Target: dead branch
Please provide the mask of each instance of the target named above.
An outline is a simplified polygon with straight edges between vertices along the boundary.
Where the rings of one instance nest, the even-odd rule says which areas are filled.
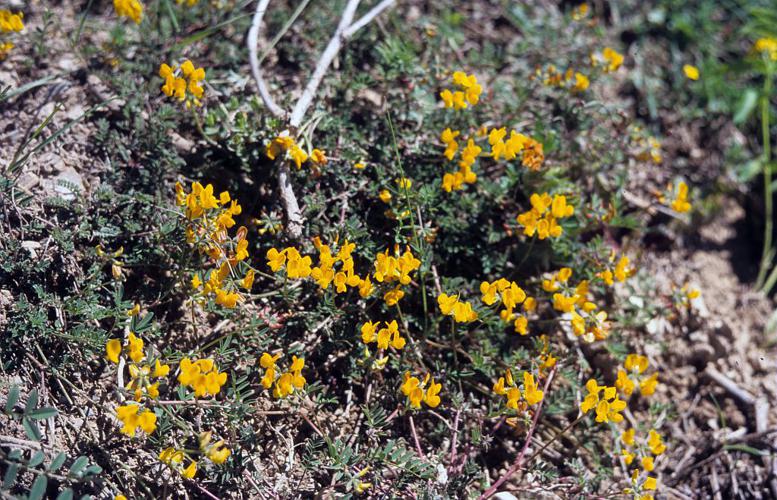
[[[360,29],[368,24],[384,11],[394,4],[397,0],[383,0],[355,22],[352,21],[361,0],[349,0],[342,14],[336,30],[319,59],[308,83],[292,111],[290,116],[273,100],[262,74],[257,52],[257,43],[264,15],[269,5],[269,0],[258,0],[254,15],[247,39],[250,67],[261,98],[267,108],[274,116],[288,120],[289,127],[294,131],[299,128],[321,82],[329,67],[344,43]],[[299,238],[302,233],[304,219],[290,181],[290,172],[287,164],[283,164],[279,167],[278,178],[278,186],[287,218],[287,233],[293,239]]]

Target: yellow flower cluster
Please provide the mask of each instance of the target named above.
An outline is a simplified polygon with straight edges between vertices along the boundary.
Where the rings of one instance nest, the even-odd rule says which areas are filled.
[[[297,144],[294,138],[290,137],[287,133],[282,133],[276,137],[266,145],[266,156],[271,160],[275,160],[278,156],[282,154],[294,163],[297,169],[300,169],[303,163],[310,159],[315,169],[316,167],[326,165],[328,161],[324,151],[317,149],[313,149],[309,154]]]
[[[388,306],[396,305],[400,299],[405,295],[400,286],[409,284],[411,281],[411,273],[420,268],[421,261],[415,257],[408,246],[400,256],[398,244],[394,249],[394,255],[389,255],[388,249],[384,252],[376,255],[376,259],[374,265],[375,270],[373,276],[377,282],[391,284],[396,283],[395,287],[384,294],[384,300]]]
[[[640,126],[631,126],[629,137],[633,144],[636,150],[633,154],[636,159],[640,161],[651,161],[657,165],[661,164],[663,159],[660,140],[654,136],[647,134]]]
[[[292,362],[288,371],[284,372],[279,371],[276,364],[278,359],[282,356],[280,352],[274,356],[266,352],[262,354],[259,360],[260,367],[266,370],[260,382],[265,389],[273,388],[272,395],[279,400],[292,394],[296,390],[301,390],[306,383],[306,379],[302,376],[301,372],[305,365],[304,359],[296,356],[292,356]]]
[[[666,448],[661,436],[655,429],[651,429],[645,442],[637,443],[635,429],[631,428],[621,433],[622,455],[627,467],[632,464],[635,458],[639,457],[639,462],[645,474],[641,474],[639,468],[633,469],[631,474],[632,488],[626,490],[626,493],[633,494],[637,500],[653,500],[653,494],[648,492],[656,491],[658,479],[649,475],[655,468],[655,458],[664,453]]]
[[[422,402],[431,408],[435,408],[439,405],[440,401],[439,393],[441,389],[441,383],[436,383],[432,377],[430,382],[431,374],[427,374],[422,383],[416,376],[411,376],[410,372],[405,372],[401,389],[402,393],[408,398],[409,403],[412,408],[419,409]]]
[[[4,9],[0,9],[0,32],[4,33],[13,32],[19,32],[24,29],[23,18],[23,13],[13,13]]]
[[[388,349],[389,345],[397,350],[401,349],[405,346],[406,341],[401,335],[398,329],[398,324],[395,319],[390,322],[384,322],[385,327],[378,329],[380,323],[369,321],[364,323],[360,328],[362,340],[364,344],[368,344],[376,342],[379,349]]]
[[[168,447],[161,452],[158,457],[160,461],[168,466],[186,478],[191,479],[196,475],[197,469],[197,462],[190,457],[184,451],[172,447]],[[185,467],[182,465],[185,459],[189,461],[189,465]]]
[[[214,396],[220,392],[221,388],[227,381],[227,374],[219,371],[212,359],[203,359],[193,360],[187,357],[182,359],[179,366],[180,372],[177,379],[181,385],[189,387],[195,391],[195,397]]]
[[[674,284],[672,287],[673,303],[690,308],[692,304],[691,301],[701,296],[701,292],[698,288],[694,288],[689,284],[687,283],[678,289]]]
[[[544,85],[550,87],[556,87],[565,88],[574,93],[579,93],[588,89],[590,85],[590,80],[586,75],[570,68],[561,73],[554,65],[550,65],[543,71],[538,67],[536,71],[536,77],[541,78]]]
[[[584,2],[573,9],[571,17],[573,21],[580,21],[586,18],[589,12],[589,5]]]
[[[601,67],[605,73],[609,73],[617,71],[624,61],[624,56],[613,49],[609,47],[605,47],[601,52],[595,52],[590,55],[591,64],[595,67]]]
[[[231,454],[231,450],[226,447],[224,439],[212,442],[212,432],[210,431],[199,433],[198,439],[200,452],[215,464],[223,464]]]
[[[754,51],[767,57],[773,61],[777,61],[777,38],[771,37],[762,37],[755,41],[753,48]]]
[[[631,396],[637,386],[639,387],[641,395],[648,396],[654,394],[658,383],[658,372],[648,377],[640,377],[648,368],[649,362],[647,357],[635,354],[629,354],[626,358],[624,365],[625,370],[619,369],[617,375],[615,386],[627,396]]]
[[[333,254],[332,249],[329,245],[322,243],[319,237],[314,237],[313,242],[319,253],[319,260],[318,265],[314,267],[311,256],[302,256],[296,248],[290,247],[280,250],[273,248],[267,251],[266,256],[268,265],[272,271],[277,273],[285,266],[287,279],[300,279],[311,277],[323,291],[327,289],[334,283],[336,293],[345,293],[350,288],[357,288],[361,297],[366,298],[373,292],[374,286],[368,274],[363,279],[355,273],[352,253],[356,246],[346,240],[339,248],[336,254]],[[335,267],[340,262],[340,268]]]
[[[473,309],[471,303],[460,301],[458,295],[448,295],[442,292],[438,297],[438,304],[443,315],[452,316],[455,322],[460,323],[466,323],[474,321],[478,318],[478,314]]]
[[[178,206],[185,207],[185,215],[189,222],[186,229],[186,236],[188,243],[197,247],[199,252],[207,255],[214,266],[208,273],[204,282],[198,273],[191,278],[191,288],[203,297],[214,296],[216,304],[233,309],[242,298],[238,291],[240,287],[250,292],[255,278],[255,270],[248,268],[242,278],[238,277],[238,264],[249,257],[246,227],[240,227],[234,238],[229,236],[229,231],[236,223],[233,217],[242,213],[242,208],[236,200],[232,200],[228,192],[224,191],[216,199],[211,183],[204,187],[198,182],[193,182],[191,192],[186,192],[180,183],[176,183],[176,198]]]
[[[682,213],[690,211],[691,205],[688,199],[689,189],[686,183],[682,181],[680,181],[677,186],[676,194],[670,204],[671,208],[677,212]],[[673,191],[672,185],[667,186],[669,191]]]
[[[683,71],[686,77],[691,80],[695,81],[699,79],[700,74],[699,70],[696,66],[685,64],[683,67]]]
[[[512,321],[516,332],[525,336],[528,332],[528,320],[526,316],[519,314],[514,314],[515,307],[522,304],[523,311],[528,313],[533,312],[536,308],[536,301],[533,297],[529,297],[517,283],[501,278],[492,282],[484,281],[480,283],[481,300],[487,305],[492,306],[499,300],[504,307],[500,314],[501,319],[508,323]]]
[[[538,361],[540,362],[538,369],[538,373],[541,378],[544,370],[552,368],[556,365],[557,359],[550,353],[550,349],[549,342],[547,335],[540,335],[540,340],[542,344],[542,348],[538,357]]]
[[[23,12],[13,13],[4,9],[0,9],[0,34],[19,32],[24,29],[23,18]],[[15,46],[13,42],[0,40],[0,61],[5,59],[7,55]]]
[[[186,478],[191,479],[195,476],[198,468],[197,460],[193,459],[187,451],[173,447],[169,447],[160,452],[158,457],[160,461]],[[223,464],[231,454],[231,450],[225,446],[225,442],[222,439],[212,443],[212,431],[203,432],[198,435],[199,448],[199,452],[215,464]],[[185,461],[189,462],[185,468],[183,464]]]
[[[447,192],[463,189],[464,184],[474,184],[477,180],[477,175],[470,169],[482,151],[480,147],[475,144],[474,140],[470,138],[461,153],[458,171],[444,174],[442,182],[442,189]],[[441,134],[440,139],[446,146],[444,154],[448,160],[452,161],[459,147],[456,137],[460,136],[460,131],[453,131],[447,127]]]
[[[158,73],[160,77],[164,79],[164,83],[161,89],[164,94],[170,97],[175,97],[178,101],[182,102],[186,101],[186,107],[189,108],[193,105],[198,106],[202,106],[201,99],[204,93],[204,90],[200,83],[205,79],[205,71],[202,67],[196,68],[192,62],[187,58],[178,69],[175,64],[172,67],[165,63],[161,63]]]
[[[116,415],[123,425],[120,431],[124,434],[130,437],[134,437],[138,428],[142,429],[146,434],[150,434],[154,432],[156,428],[157,417],[155,413],[146,409],[141,410],[140,406],[136,404],[128,404],[116,407]]]
[[[143,340],[135,336],[133,332],[129,332],[127,342],[122,346],[120,339],[112,339],[107,342],[106,347],[106,356],[108,360],[115,364],[119,363],[119,357],[123,351],[126,351],[131,360],[136,363],[140,362],[145,357]]]
[[[506,407],[514,410],[525,409],[520,407],[519,401],[522,393],[515,381],[509,368],[505,372],[505,376],[499,378],[492,388],[494,393],[501,396],[505,396],[506,400]],[[533,374],[526,370],[523,374],[523,395],[526,405],[531,406],[538,403],[543,400],[544,392],[539,390]]]
[[[141,22],[143,15],[143,4],[138,0],[114,0],[113,2],[116,13],[121,17],[126,17],[132,19],[137,25]]]
[[[478,83],[475,74],[468,75],[461,71],[455,71],[452,77],[453,84],[459,89],[451,92],[448,88],[441,91],[440,96],[446,108],[453,108],[457,110],[464,109],[471,105],[476,105],[482,92],[482,86]]]
[[[606,320],[608,315],[605,311],[597,311],[597,305],[587,300],[589,287],[589,282],[585,280],[580,281],[574,288],[569,282],[573,272],[570,268],[563,268],[549,278],[542,281],[542,289],[547,292],[555,292],[552,297],[553,309],[568,314],[573,332],[577,337],[581,337],[588,343],[605,339],[609,332],[609,324]]]
[[[519,214],[516,219],[519,224],[524,228],[524,234],[532,238],[536,232],[538,239],[543,240],[549,237],[553,238],[558,237],[563,233],[563,228],[558,224],[558,220],[572,216],[574,213],[574,206],[567,204],[565,195],[555,195],[552,197],[547,193],[539,194],[534,192],[529,199],[532,207],[529,211]]]
[[[621,433],[622,455],[627,466],[631,465],[635,458],[639,457],[642,468],[647,472],[651,472],[655,469],[654,462],[654,458],[662,454],[666,451],[666,446],[663,442],[661,435],[655,430],[651,429],[648,434],[648,438],[643,442],[638,443],[636,439],[636,432],[633,427]]]
[[[530,170],[535,171],[539,170],[544,160],[543,145],[532,138],[511,129],[510,136],[506,141],[507,132],[506,127],[498,128],[493,128],[488,135],[488,140],[492,149],[490,155],[496,162],[502,157],[509,161],[515,159],[519,153],[522,158],[522,165]]]
[[[608,268],[597,275],[609,286],[614,286],[615,281],[623,282],[635,272],[635,269],[629,267],[630,259],[626,256],[621,256],[616,265],[611,269]],[[610,258],[610,262],[613,262],[616,254],[613,252]]]
[[[581,411],[585,414],[594,408],[596,415],[596,422],[602,423],[606,423],[611,421],[617,423],[622,421],[624,417],[620,413],[627,407],[627,403],[619,398],[616,387],[599,386],[595,379],[591,379],[587,381],[586,386],[588,393],[580,405]]]

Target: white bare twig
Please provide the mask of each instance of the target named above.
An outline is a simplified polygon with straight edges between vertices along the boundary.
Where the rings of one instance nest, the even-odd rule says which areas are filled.
[[[370,23],[372,20],[394,4],[397,0],[384,0],[377,5],[363,16],[349,26],[342,35],[347,39],[349,38],[360,29]]]
[[[349,28],[359,4],[361,0],[349,0],[343,12],[341,19],[333,36],[321,56],[307,85],[292,111],[289,123],[292,128],[296,129],[301,123],[304,116],[312,101],[316,91],[323,77],[332,61],[339,51],[345,39],[344,35],[345,31]]]
[[[263,78],[257,52],[258,46],[258,38],[263,18],[269,4],[269,0],[259,0],[254,15],[251,26],[248,33],[247,41],[251,70],[261,98],[268,109],[274,116],[281,117],[285,116],[285,111],[275,103]]]
[[[344,43],[360,29],[367,25],[381,13],[396,3],[396,0],[383,0],[355,22],[352,21],[361,0],[349,0],[344,10],[335,32],[319,59],[308,83],[289,116],[273,99],[262,74],[257,52],[257,45],[263,17],[269,5],[269,0],[258,0],[255,12],[247,38],[250,66],[261,98],[268,110],[275,116],[281,118],[288,118],[289,127],[294,131],[301,125],[305,115],[313,101],[316,92],[326,72]],[[278,185],[287,218],[287,232],[292,239],[300,238],[303,228],[303,217],[290,181],[289,165],[282,163],[278,173]]]

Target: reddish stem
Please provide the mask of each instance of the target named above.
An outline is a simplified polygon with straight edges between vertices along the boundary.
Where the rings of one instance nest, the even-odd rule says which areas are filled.
[[[484,500],[496,493],[497,489],[513,475],[522,466],[523,460],[532,440],[533,434],[537,427],[537,425],[547,393],[548,389],[556,371],[555,365],[545,382],[543,390],[545,396],[539,403],[533,417],[531,426],[528,432],[523,446],[512,465],[505,474],[498,479],[490,488],[479,497],[479,500]]]

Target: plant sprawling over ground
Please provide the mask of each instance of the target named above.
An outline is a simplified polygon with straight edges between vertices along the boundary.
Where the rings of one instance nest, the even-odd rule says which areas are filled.
[[[43,2],[0,9],[0,158],[0,380],[0,492],[1,496],[127,498],[466,497],[603,496],[641,499],[710,496],[765,498],[776,493],[772,406],[777,386],[766,374],[777,365],[765,313],[742,314],[769,309],[768,295],[777,280],[773,244],[772,86],[777,63],[777,6],[772,2],[568,2],[446,1],[319,2],[116,0],[74,6]],[[723,255],[746,263],[734,285],[710,271]],[[744,206],[751,244],[730,246],[726,239]]]

